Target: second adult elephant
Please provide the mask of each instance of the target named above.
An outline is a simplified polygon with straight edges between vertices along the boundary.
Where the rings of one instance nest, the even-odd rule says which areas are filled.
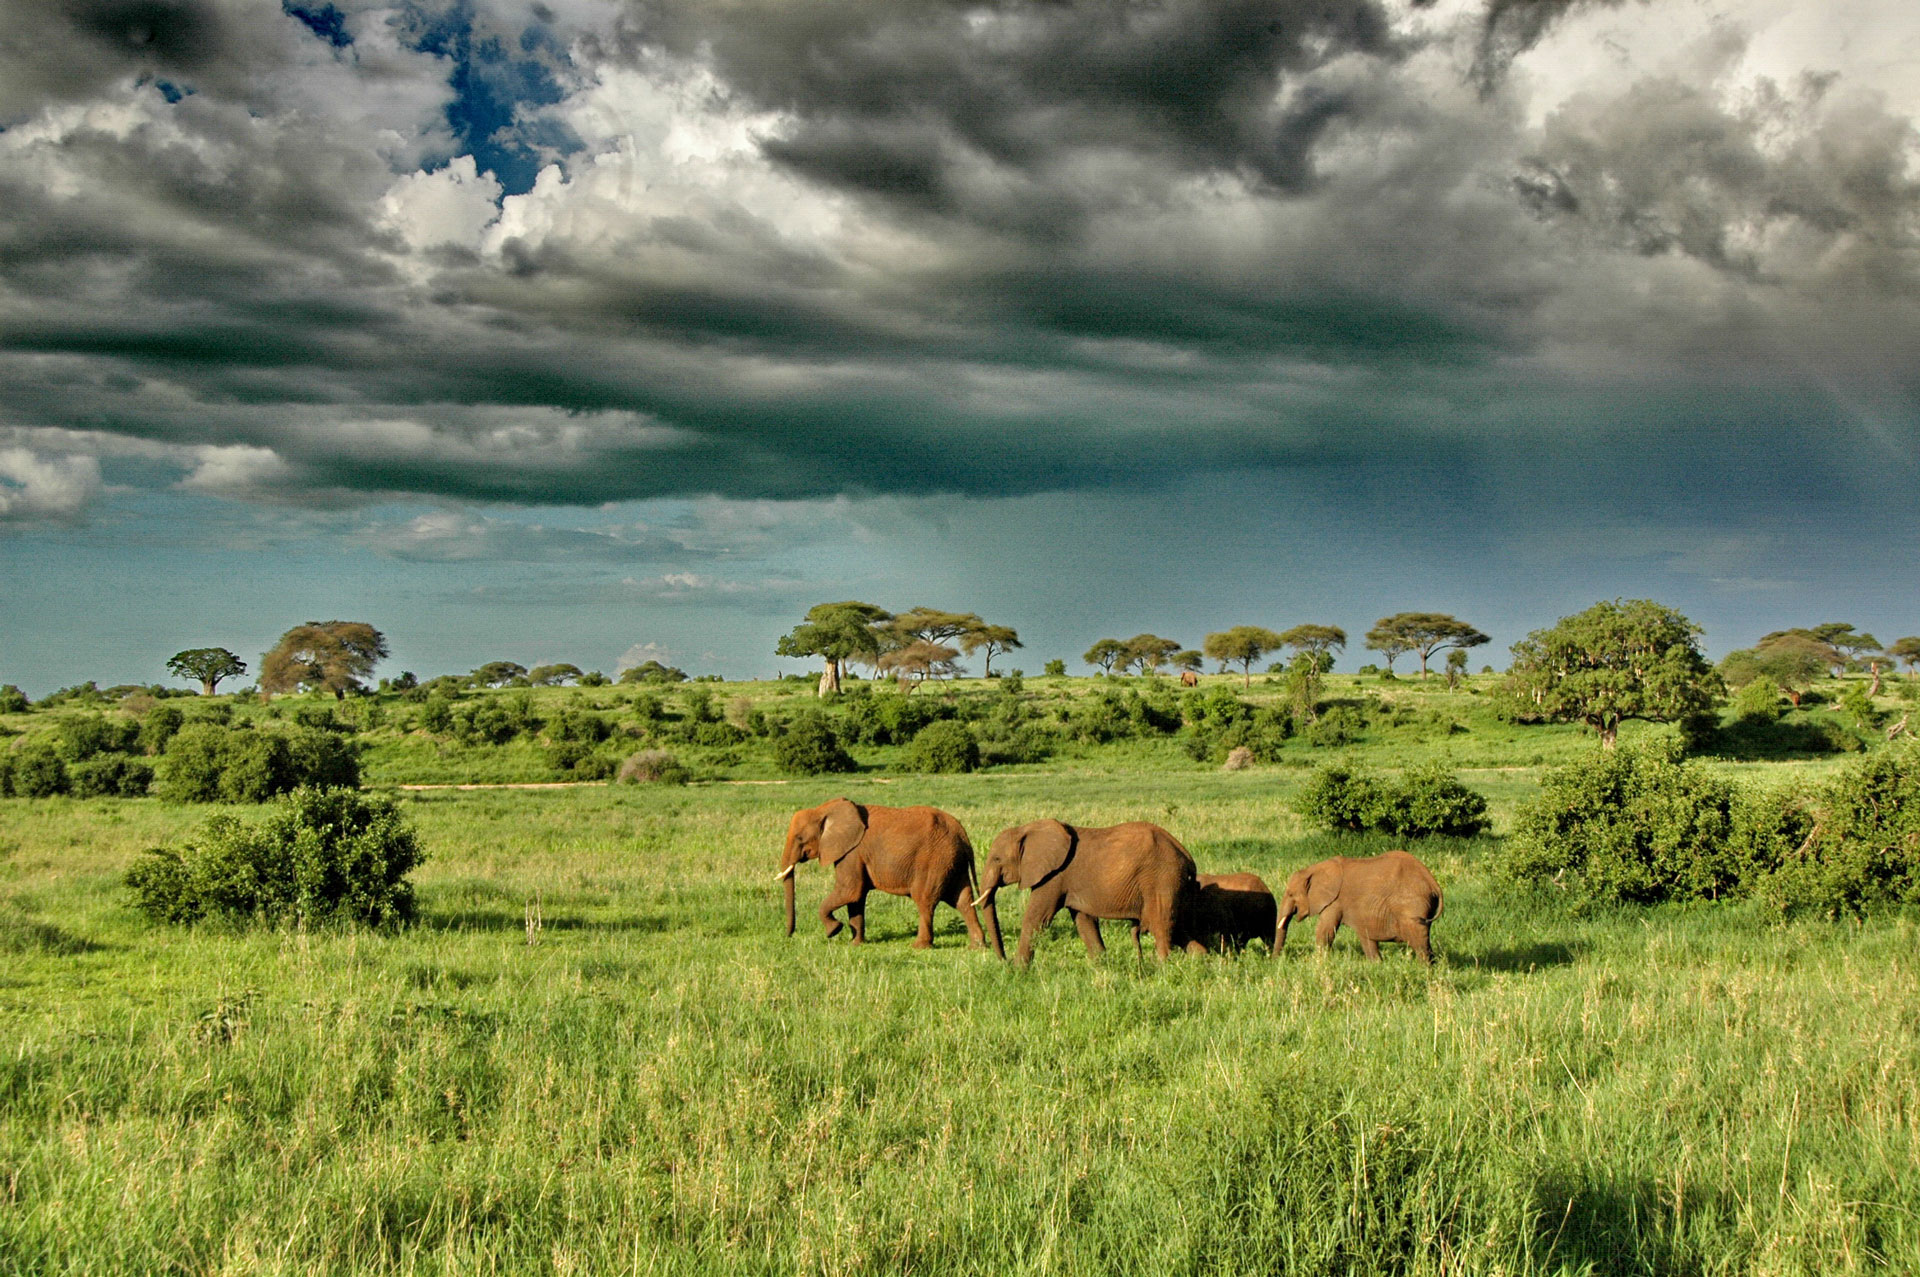
[[[783,880],[787,935],[795,930],[795,871],[801,862],[815,859],[832,870],[835,879],[818,911],[829,938],[842,929],[834,911],[845,907],[855,943],[864,943],[864,901],[869,889],[911,897],[920,916],[915,948],[931,948],[933,914],[940,902],[954,906],[967,926],[971,948],[986,944],[973,902],[974,851],[958,819],[934,808],[865,806],[840,798],[795,813],[791,819],[778,878]]]
[[[1005,883],[1015,883],[1030,890],[1015,960],[1023,966],[1030,961],[1034,937],[1064,907],[1071,913],[1090,956],[1105,951],[1097,926],[1100,919],[1130,919],[1154,935],[1157,953],[1164,959],[1175,944],[1186,944],[1180,916],[1198,882],[1194,862],[1184,847],[1164,829],[1142,821],[1107,827],[1072,827],[1056,820],[1041,820],[1004,830],[994,840],[982,873],[979,898],[986,929],[996,954],[1004,955],[994,893]]]

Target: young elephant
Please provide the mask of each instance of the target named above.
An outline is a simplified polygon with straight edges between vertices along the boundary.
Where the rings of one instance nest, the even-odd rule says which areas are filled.
[[[842,798],[797,813],[791,818],[778,879],[783,880],[787,935],[795,930],[795,871],[801,862],[814,859],[833,870],[834,882],[818,911],[829,937],[839,933],[843,924],[832,914],[844,905],[855,944],[864,942],[864,899],[870,889],[911,897],[920,915],[915,948],[931,948],[933,915],[938,903],[948,903],[962,915],[973,949],[986,944],[973,904],[974,851],[960,822],[950,814],[928,807],[862,806]]]
[[[1187,933],[1210,948],[1217,947],[1237,952],[1256,938],[1268,944],[1272,954],[1278,911],[1274,895],[1258,875],[1244,872],[1226,875],[1200,875],[1186,925]]]
[[[1165,830],[1143,821],[1102,828],[1073,827],[1054,820],[1040,820],[1002,831],[995,839],[983,870],[979,896],[987,930],[996,953],[1004,957],[994,893],[1005,882],[1015,882],[1030,890],[1015,961],[1024,966],[1030,961],[1034,937],[1063,907],[1069,910],[1090,956],[1104,952],[1097,919],[1132,919],[1154,935],[1158,955],[1163,958],[1185,937],[1178,936],[1180,913],[1198,882],[1191,855]]]
[[[1294,872],[1285,885],[1274,943],[1275,954],[1284,946],[1289,923],[1296,917],[1319,915],[1314,939],[1322,948],[1330,946],[1338,927],[1345,924],[1357,934],[1367,959],[1378,960],[1381,941],[1400,941],[1410,946],[1424,962],[1431,964],[1430,925],[1442,912],[1442,892],[1425,865],[1405,851],[1393,850],[1371,858],[1336,857]]]

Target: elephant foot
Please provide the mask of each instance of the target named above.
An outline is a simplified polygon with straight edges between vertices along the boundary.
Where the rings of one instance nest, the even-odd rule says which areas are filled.
[[[836,918],[827,922],[825,929],[825,936],[830,939],[836,936],[843,928],[844,924]]]
[[[934,948],[933,942],[929,939],[924,939],[916,938],[911,947],[917,950],[922,950]]]

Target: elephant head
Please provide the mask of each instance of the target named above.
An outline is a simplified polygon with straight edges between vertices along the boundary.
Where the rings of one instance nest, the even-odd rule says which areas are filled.
[[[1288,927],[1295,918],[1316,915],[1329,905],[1338,893],[1339,877],[1337,870],[1327,863],[1295,871],[1287,880],[1278,908],[1278,919],[1273,949],[1276,954],[1284,947]]]
[[[1031,891],[1063,867],[1072,854],[1076,835],[1070,827],[1056,820],[1041,820],[1004,830],[994,839],[982,873],[976,903],[995,954],[1005,958],[997,916],[996,891],[1003,882],[1013,882]]]
[[[827,866],[835,866],[857,847],[867,832],[867,813],[865,808],[842,797],[813,808],[796,812],[790,822],[778,878],[784,882],[784,901],[787,935],[792,935],[795,928],[795,894],[794,875],[799,863],[814,859]]]

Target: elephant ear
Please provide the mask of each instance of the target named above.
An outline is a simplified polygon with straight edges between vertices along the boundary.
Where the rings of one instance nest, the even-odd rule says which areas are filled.
[[[863,839],[867,830],[867,814],[864,808],[841,797],[825,805],[819,846],[821,859],[824,864],[835,865],[853,850]]]
[[[1311,913],[1318,914],[1331,905],[1339,893],[1342,875],[1338,867],[1324,866],[1312,871],[1303,887],[1303,892],[1308,902]]]
[[[1021,837],[1022,855],[1020,879],[1023,886],[1033,889],[1062,868],[1072,853],[1074,842],[1073,831],[1061,822],[1053,820],[1042,820],[1029,826]]]

